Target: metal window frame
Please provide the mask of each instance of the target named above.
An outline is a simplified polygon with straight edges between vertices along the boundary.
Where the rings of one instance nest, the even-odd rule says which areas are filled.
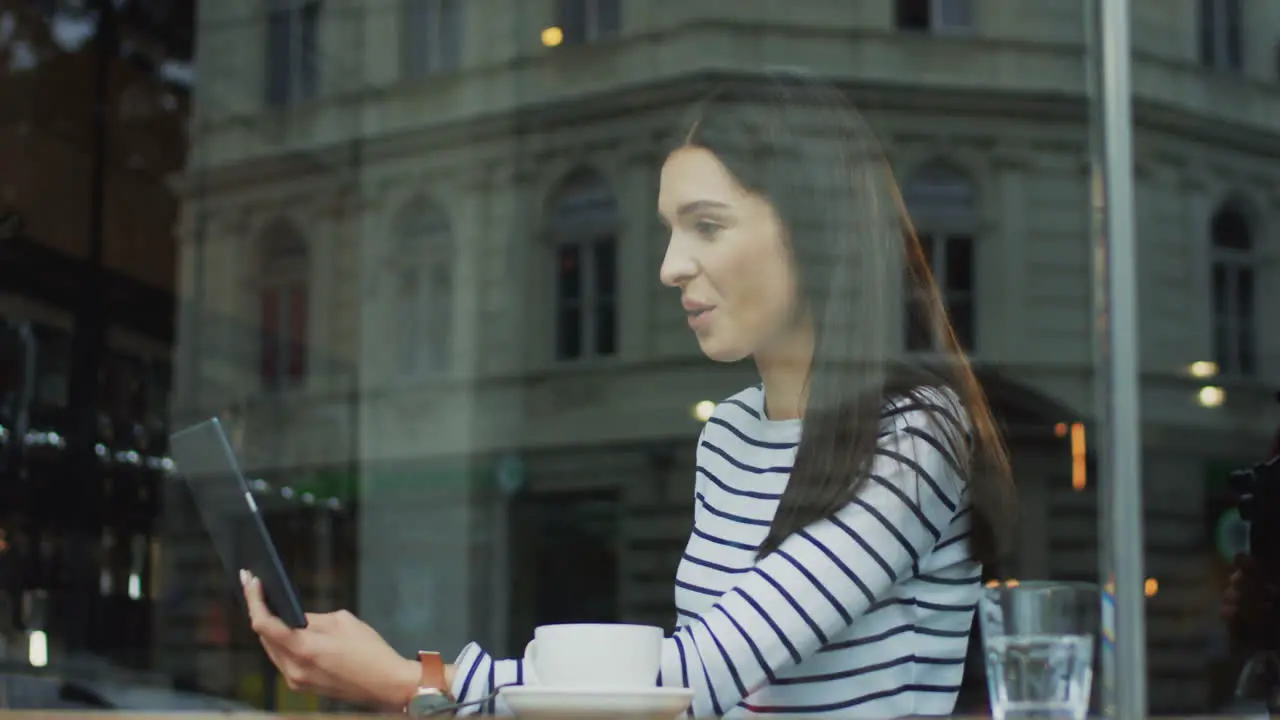
[[[1099,447],[1100,580],[1102,584],[1100,702],[1101,713],[1111,718],[1146,718],[1148,711],[1142,486],[1142,453],[1140,399],[1137,250],[1136,245],[1132,97],[1131,0],[1089,0],[1084,4],[1091,174],[1094,325],[1095,434]]]
[[[977,247],[979,240],[976,232],[953,229],[926,232],[932,244],[932,255],[930,259],[930,269],[948,315],[952,313],[953,301],[960,300],[971,302],[972,312],[972,346],[963,349],[970,354],[978,349],[977,337],[978,315],[977,294],[975,290],[962,291],[954,289],[947,280],[949,267],[947,256],[948,247],[962,238],[968,240],[971,268],[976,271],[977,267]],[[933,338],[933,351],[938,352],[944,350],[942,338]]]
[[[1213,330],[1215,334],[1221,329],[1225,331],[1227,336],[1226,357],[1214,358],[1219,364],[1219,371],[1223,376],[1238,378],[1251,377],[1242,367],[1245,355],[1240,336],[1246,332],[1256,337],[1256,318],[1246,321],[1239,304],[1239,289],[1241,277],[1244,273],[1253,273],[1254,266],[1248,257],[1238,253],[1216,252],[1210,263],[1210,273],[1221,267],[1225,277],[1225,307],[1220,308],[1214,303],[1212,310]],[[1258,365],[1256,355],[1252,363],[1255,373]],[[1256,295],[1256,275],[1254,290]],[[1254,354],[1258,351],[1255,345]]]
[[[1200,0],[1201,3],[1207,3],[1212,25],[1208,29],[1209,47],[1200,49],[1201,57],[1207,60],[1208,67],[1215,70],[1234,71],[1242,71],[1247,60],[1244,45],[1245,14],[1244,3],[1239,0]],[[1228,30],[1233,9],[1238,16],[1236,24],[1242,29],[1234,48]],[[1197,14],[1198,20],[1203,20],[1205,13],[1201,12]],[[1204,38],[1203,33],[1198,33],[1199,38]]]
[[[589,45],[614,39],[617,36],[613,34],[607,35],[602,32],[600,20],[600,2],[618,2],[619,25],[621,25],[621,16],[622,10],[620,0],[582,0],[582,22],[583,34],[581,39],[574,44]],[[563,21],[563,15],[568,11],[561,0],[560,15],[560,20]],[[617,33],[621,32],[620,26]]]
[[[929,32],[936,34],[965,34],[973,32],[976,28],[977,22],[975,15],[977,9],[974,0],[930,0]],[[962,2],[967,3],[969,20],[967,24],[950,24],[943,21],[944,14],[943,9],[944,5],[955,2]]]
[[[444,27],[444,3],[457,0],[403,0],[402,11],[402,29],[399,41],[403,44],[400,54],[403,74],[409,77],[422,77],[449,72],[458,69],[450,64],[461,64],[461,58],[445,59],[443,38],[450,32],[462,32],[462,27]],[[409,9],[418,2],[425,5],[426,28],[416,26],[412,21],[418,18]],[[421,53],[415,52],[411,46],[413,42],[426,44]],[[461,18],[463,4],[459,3],[456,18]]]
[[[412,322],[416,330],[412,337],[402,333],[397,339],[396,376],[403,380],[446,375],[453,370],[454,309],[456,292],[456,253],[452,226],[443,210],[433,203],[425,208],[403,208],[397,217],[402,221],[397,225],[392,252],[386,260],[393,269],[396,281],[392,291],[394,307],[390,316],[404,323],[404,311],[411,305],[415,318]],[[449,305],[446,320],[442,325],[434,322],[432,316],[434,300],[444,296]],[[441,268],[449,278],[450,292],[442,295],[435,278],[435,271]],[[413,277],[416,283],[412,298],[404,298],[398,281]],[[424,346],[420,339],[429,335],[433,342]],[[436,355],[442,353],[441,361],[437,364]],[[442,337],[444,348],[437,342]]]
[[[310,340],[310,327],[304,329],[302,346],[295,351],[302,354],[303,372],[298,378],[290,375],[289,368],[295,352],[292,341],[291,324],[298,310],[294,301],[294,291],[301,287],[306,297],[306,302],[310,303],[312,294],[310,284],[306,279],[295,276],[264,283],[259,292],[273,291],[278,293],[274,319],[278,328],[272,339],[275,353],[275,366],[272,371],[274,375],[260,378],[262,384],[276,390],[288,389],[304,384],[310,372],[306,362]],[[310,322],[309,307],[306,314],[308,325]],[[259,352],[259,357],[267,350],[264,346]],[[263,336],[260,342],[265,342],[267,338]],[[266,318],[262,317],[259,322],[265,322]],[[259,373],[262,367],[259,359]]]
[[[314,64],[312,86],[308,88],[304,75],[308,60],[305,55],[303,40],[308,10],[315,8],[315,27],[312,31],[314,35],[317,55],[319,50],[321,15],[322,8],[320,0],[275,0],[266,11],[266,32],[271,33],[270,24],[278,17],[283,17],[287,25],[288,35],[287,63],[285,68],[277,68],[269,51],[265,60],[264,74],[268,87],[272,85],[271,75],[282,71],[285,75],[283,97],[271,97],[269,90],[266,94],[268,104],[275,107],[284,108],[315,98],[320,92],[318,57],[310,60]]]
[[[558,262],[560,250],[566,247],[578,247],[580,279],[582,290],[580,298],[576,302],[566,303],[555,288],[553,333],[557,331],[560,313],[564,310],[575,307],[579,312],[579,328],[581,348],[577,355],[570,357],[559,357],[558,338],[553,338],[553,356],[558,363],[571,363],[579,361],[614,357],[618,355],[616,346],[614,353],[607,355],[600,354],[597,350],[597,320],[600,313],[600,300],[599,281],[596,263],[597,247],[602,241],[609,240],[614,245],[615,259],[615,274],[617,266],[616,254],[619,248],[617,234],[584,232],[558,241],[555,245],[553,256]],[[617,342],[616,326],[619,297],[616,290],[609,299],[613,302],[615,317],[615,346]]]

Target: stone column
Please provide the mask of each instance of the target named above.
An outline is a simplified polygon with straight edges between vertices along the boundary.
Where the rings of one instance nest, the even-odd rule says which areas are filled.
[[[354,295],[361,301],[358,446],[359,496],[358,613],[406,656],[422,649],[439,650],[449,659],[475,637],[477,578],[488,571],[475,562],[477,523],[474,499],[475,471],[474,414],[477,386],[468,369],[456,366],[452,375],[432,382],[403,384],[387,376],[384,356],[397,331],[377,288],[369,287]],[[466,294],[483,292],[486,284],[472,282],[482,250],[476,249],[483,198],[476,185],[468,184],[469,190],[449,204],[457,251],[455,310],[455,362],[475,358],[471,350],[483,328],[476,329],[477,298]],[[375,278],[386,259],[382,243],[362,243],[362,277]],[[364,213],[365,237],[376,237],[384,212],[395,212],[393,207]]]
[[[1017,365],[1027,360],[1018,353],[1024,342],[1022,318],[1026,295],[1026,246],[1031,240],[1028,236],[1026,187],[1029,163],[1027,154],[1019,150],[1006,149],[996,156],[997,202],[986,206],[998,208],[999,218],[996,226],[996,237],[988,238],[979,245],[978,286],[980,318],[985,321],[979,324],[979,353],[986,357],[993,357]],[[990,272],[990,281],[984,278],[984,272]],[[989,354],[984,347],[993,348]]]
[[[661,260],[653,261],[655,245],[665,247],[663,232],[657,218],[656,210],[660,156],[645,146],[624,155],[620,166],[621,176],[617,189],[621,221],[619,251],[619,289],[622,303],[619,327],[622,357],[634,360],[645,359],[653,355],[650,319],[654,293],[658,285],[658,270]]]
[[[1185,229],[1183,234],[1189,241],[1188,263],[1189,291],[1185,305],[1189,338],[1196,351],[1194,360],[1208,360],[1215,359],[1211,280],[1212,242],[1210,228],[1213,209],[1209,195],[1209,189],[1202,176],[1200,168],[1193,167],[1185,169],[1178,187],[1183,199]]]
[[[485,168],[477,168],[457,185],[457,195],[449,198],[450,220],[453,236],[455,292],[452,320],[452,348],[453,374],[464,382],[475,383],[485,364],[482,356],[487,325],[484,321],[485,292],[491,282],[501,282],[502,275],[491,277],[487,274],[493,261],[508,250],[502,239],[505,228],[500,219],[491,216],[493,188]]]
[[[398,650],[407,655],[422,649],[439,650],[449,659],[471,640],[473,574],[479,570],[472,565],[472,530],[471,481],[468,463],[378,460],[371,451],[377,446],[362,423],[362,448],[359,509],[358,612]]]

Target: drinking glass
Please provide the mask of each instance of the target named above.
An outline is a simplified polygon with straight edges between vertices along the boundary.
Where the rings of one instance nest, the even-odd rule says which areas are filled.
[[[1038,582],[1010,582],[984,588],[978,606],[992,712],[995,720],[1019,720],[1025,718],[1084,720],[1089,710],[1093,670],[1094,645],[1099,622],[1101,598],[1098,586],[1090,583]]]

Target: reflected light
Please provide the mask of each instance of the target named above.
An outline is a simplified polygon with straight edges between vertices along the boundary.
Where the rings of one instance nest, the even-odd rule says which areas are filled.
[[[1147,578],[1144,584],[1144,592],[1146,597],[1150,598],[1157,594],[1159,587],[1158,581],[1154,578]]]
[[[1188,371],[1192,377],[1203,379],[1211,378],[1217,376],[1219,372],[1219,368],[1216,362],[1210,361],[1197,361],[1192,363],[1188,367]]]
[[[141,582],[140,575],[134,571],[128,576],[127,592],[130,599],[137,600],[141,598]]]
[[[704,400],[695,404],[692,409],[692,416],[700,422],[706,422],[710,419],[716,408],[716,403],[709,400]]]
[[[1087,484],[1087,453],[1085,427],[1083,423],[1073,423],[1070,428],[1071,438],[1072,468],[1072,486],[1075,491],[1083,491]]]
[[[541,42],[546,47],[558,47],[563,41],[563,30],[557,26],[551,26],[542,30],[541,35]]]
[[[48,654],[47,637],[44,631],[40,630],[34,630],[29,632],[28,637],[28,658],[29,664],[35,667],[45,667],[48,663]]]
[[[995,588],[1003,586],[1010,588],[1014,588],[1018,587],[1020,583],[1017,579],[1009,579],[1004,581],[993,579],[985,583],[985,588]]]
[[[1198,391],[1197,400],[1200,405],[1207,408],[1213,408],[1220,407],[1225,401],[1225,392],[1222,387],[1214,386],[1204,386]]]

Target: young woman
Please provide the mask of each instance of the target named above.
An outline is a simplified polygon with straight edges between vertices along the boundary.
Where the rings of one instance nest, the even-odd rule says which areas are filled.
[[[982,393],[951,331],[933,281],[901,205],[888,165],[870,132],[838,91],[793,73],[775,73],[754,86],[718,93],[701,106],[662,168],[657,210],[669,232],[660,281],[676,290],[702,352],[719,363],[751,358],[763,381],[720,403],[698,440],[694,527],[675,580],[678,629],[666,640],[659,684],[691,687],[694,716],[821,713],[881,717],[946,714],[954,708],[980,585],[981,564],[994,558],[997,521],[1007,514],[1012,496],[1007,457]],[[313,631],[289,632],[267,615],[251,582],[248,593],[256,627],[270,655],[298,684],[347,697],[402,703],[420,682],[417,664],[400,658],[350,615],[320,620]],[[494,687],[532,680],[522,659],[496,660],[474,644],[464,649],[441,683],[461,703],[486,697]],[[934,369],[902,362],[903,297],[915,323],[941,348]],[[308,633],[320,637],[300,659],[290,648],[306,646]],[[501,711],[500,699],[481,708]],[[381,668],[380,685],[369,668]]]

